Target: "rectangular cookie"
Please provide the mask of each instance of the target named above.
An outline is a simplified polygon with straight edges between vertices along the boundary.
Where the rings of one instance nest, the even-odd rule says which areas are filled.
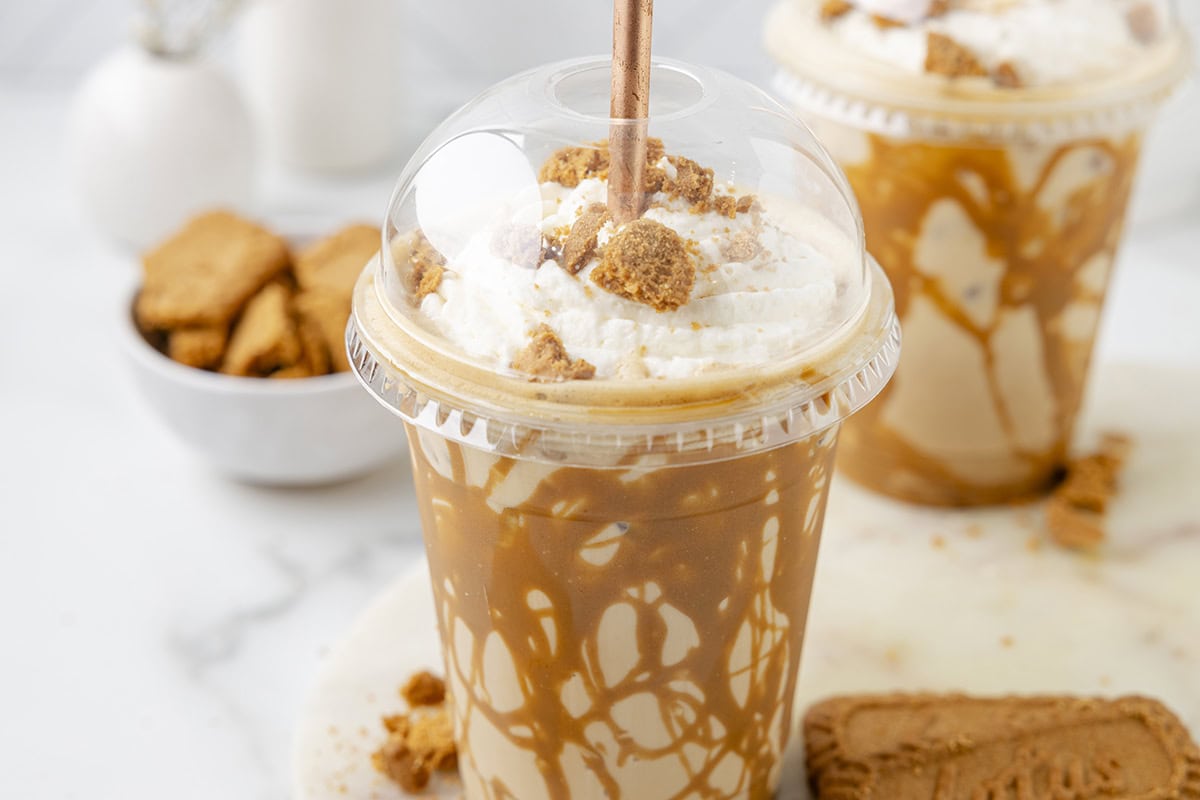
[[[156,330],[227,325],[258,290],[289,267],[290,257],[285,241],[259,225],[223,210],[197,216],[179,232],[143,257],[144,283],[134,308],[138,321],[143,328]]]
[[[346,227],[333,235],[317,242],[298,253],[295,259],[294,270],[298,285],[305,290],[326,290],[350,295],[359,276],[368,262],[380,249],[381,236],[379,227],[361,224]]]
[[[336,291],[323,289],[314,289],[299,292],[294,300],[298,315],[303,322],[312,325],[314,330],[318,331],[326,346],[330,363],[334,371],[346,371],[350,369],[345,343],[345,332],[351,309],[351,297]]]
[[[292,314],[290,292],[284,284],[276,282],[267,285],[251,299],[233,331],[220,371],[227,374],[243,376],[265,376],[277,370],[293,366],[301,360],[302,346]]]
[[[1111,700],[1065,696],[976,698],[963,695],[894,695],[845,696],[821,702],[808,710],[804,724],[808,777],[818,800],[975,800],[979,798],[1018,798],[1032,800],[1135,800],[1200,799],[1200,752],[1176,717],[1158,701],[1135,696]]]
[[[174,360],[185,365],[202,369],[216,368],[222,361],[228,338],[228,329],[225,324],[201,327],[180,328],[170,331],[167,340],[167,354]]]

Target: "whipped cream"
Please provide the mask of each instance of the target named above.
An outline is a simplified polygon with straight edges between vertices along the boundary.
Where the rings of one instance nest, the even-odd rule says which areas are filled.
[[[692,243],[697,274],[689,302],[674,311],[661,311],[608,292],[589,279],[605,245],[618,232],[611,219],[599,230],[597,253],[573,276],[551,259],[533,267],[496,253],[495,238],[510,221],[505,218],[468,236],[448,263],[439,288],[422,301],[420,312],[440,334],[471,356],[505,371],[539,324],[547,324],[557,333],[570,356],[594,364],[596,379],[679,378],[731,367],[768,363],[824,343],[860,309],[864,296],[857,243],[818,213],[759,195],[756,210],[730,218],[713,211],[696,213],[686,200],[658,193],[643,217],[664,224]],[[575,189],[548,182],[541,185],[541,231],[549,237],[571,226],[585,207],[606,201],[607,183],[598,179],[584,179]],[[738,238],[757,242],[753,256],[730,246]],[[717,194],[733,192],[732,186],[717,186]],[[675,169],[664,159],[658,165],[669,171]]]
[[[1115,75],[1143,56],[1153,42],[1129,21],[1135,7],[1161,36],[1172,19],[1168,0],[952,0],[947,12],[929,17],[930,0],[857,0],[854,9],[821,26],[845,47],[911,73],[924,73],[928,32],[944,34],[969,49],[987,69],[994,70],[1004,63],[1014,68],[1025,86],[1046,86],[1075,83]],[[808,9],[797,22],[813,26],[821,0],[788,0],[802,3]],[[871,15],[878,15],[901,22],[904,26],[881,27]]]

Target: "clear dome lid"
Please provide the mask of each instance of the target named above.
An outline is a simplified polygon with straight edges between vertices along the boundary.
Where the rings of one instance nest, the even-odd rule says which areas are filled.
[[[1174,0],[779,0],[768,15],[763,29],[767,50],[785,69],[775,80],[775,90],[791,100],[884,133],[936,134],[948,126],[951,132],[1010,133],[1012,125],[1043,126],[1042,138],[1143,124],[1190,68],[1190,46]]]
[[[439,399],[439,403],[498,417],[633,425],[744,412],[768,399],[793,405],[860,371],[893,338],[890,287],[865,253],[861,217],[844,176],[809,130],[763,92],[723,72],[662,59],[652,64],[649,120],[627,121],[608,117],[610,60],[590,59],[549,65],[511,78],[480,95],[435,129],[403,171],[386,215],[383,254],[356,294],[351,346],[368,386],[382,363],[403,386]],[[622,168],[635,175],[632,195],[609,190]],[[609,141],[643,141],[643,160],[608,145]],[[642,213],[631,220],[620,211],[632,204]]]

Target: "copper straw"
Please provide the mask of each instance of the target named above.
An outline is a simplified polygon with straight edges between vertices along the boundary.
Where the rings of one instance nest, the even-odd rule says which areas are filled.
[[[610,114],[613,119],[639,120],[636,124],[611,124],[610,129],[610,163],[607,205],[614,220],[618,225],[638,218],[643,211],[646,156],[647,122],[648,117],[653,0],[614,0]]]

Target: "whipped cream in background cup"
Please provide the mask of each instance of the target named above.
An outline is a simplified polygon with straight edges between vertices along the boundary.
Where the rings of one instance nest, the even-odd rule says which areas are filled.
[[[618,228],[604,218],[607,163],[609,61],[600,59],[557,63],[511,78],[472,101],[433,133],[404,171],[387,215],[383,254],[359,280],[347,339],[352,363],[365,386],[407,425],[466,798],[768,798],[778,783],[780,757],[792,730],[792,699],[839,423],[877,394],[893,372],[900,339],[887,278],[864,251],[860,218],[845,178],[807,129],[762,92],[723,73],[670,61],[654,63],[649,128],[650,207],[639,221]],[[585,230],[596,230],[594,253],[587,254]]]
[[[975,505],[1033,498],[1053,483],[1062,467],[1083,395],[1097,324],[1122,229],[1144,132],[1156,110],[1191,68],[1190,50],[1173,6],[1164,0],[868,0],[840,3],[817,0],[783,0],[770,11],[765,27],[766,47],[779,66],[773,88],[816,132],[846,172],[861,204],[868,245],[892,280],[907,345],[897,375],[879,401],[845,427],[838,465],[852,478],[873,489],[907,500],[937,505]]]

